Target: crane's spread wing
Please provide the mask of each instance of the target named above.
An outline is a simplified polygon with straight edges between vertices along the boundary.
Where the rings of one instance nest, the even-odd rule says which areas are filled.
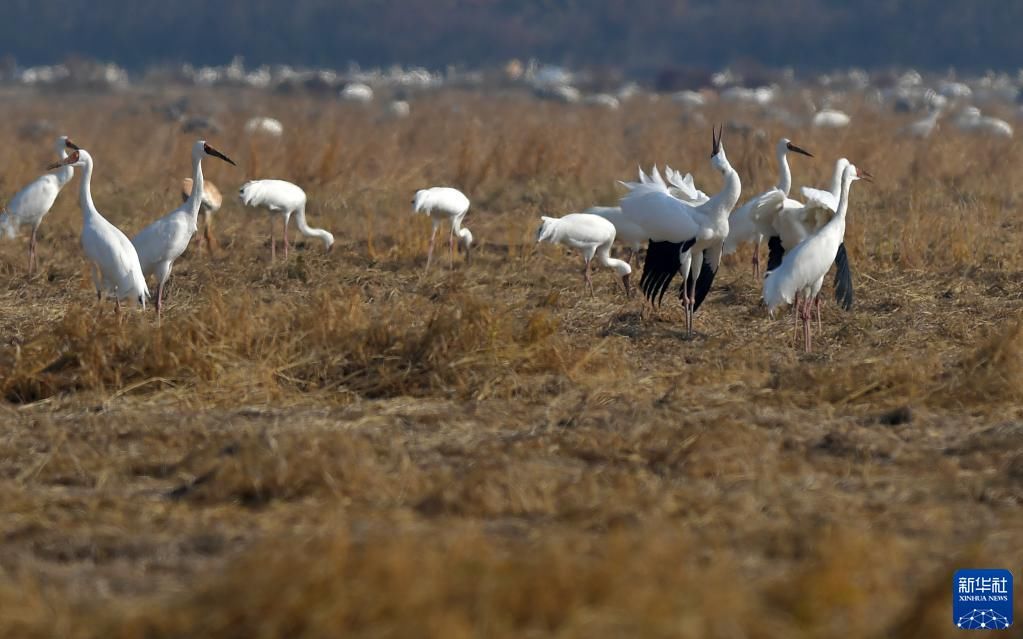
[[[834,283],[835,287],[835,298],[837,303],[845,310],[851,310],[854,300],[852,279],[850,266],[846,249],[843,241],[839,246],[835,262],[836,270]]]
[[[686,242],[655,241],[649,240],[640,287],[647,299],[653,304],[659,305],[672,280],[681,267],[681,254],[690,248],[695,242],[695,238]]]
[[[667,165],[665,172],[668,181],[672,188],[670,188],[671,194],[678,199],[689,204],[698,205],[703,203],[710,199],[708,195],[695,187],[694,181],[691,173],[684,176],[679,172]]]
[[[812,202],[816,202],[829,209],[833,212],[837,211],[838,205],[838,199],[835,195],[828,191],[807,187],[802,187],[801,191],[809,206]]]
[[[621,198],[620,205],[624,214],[648,234],[644,239],[656,241],[684,242],[697,237],[701,229],[696,217],[697,211],[691,206],[679,201],[668,193],[667,187],[655,184],[636,185],[632,191]]]

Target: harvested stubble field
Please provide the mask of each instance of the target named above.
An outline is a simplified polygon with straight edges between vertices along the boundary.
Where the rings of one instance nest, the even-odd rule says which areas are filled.
[[[750,121],[768,131],[766,139],[726,130],[725,147],[744,182],[744,199],[776,181],[772,142],[785,134],[818,156],[792,159],[796,185],[825,185],[840,154],[877,176],[853,189],[847,240],[859,298],[852,313],[824,306],[825,328],[810,356],[796,350],[789,316],[771,320],[760,306],[747,252],[727,262],[697,320],[697,336],[685,340],[677,302],[650,314],[639,299],[625,300],[608,271],[596,272],[597,296],[583,296],[578,256],[532,243],[539,214],[557,215],[618,198],[615,182],[656,161],[694,172],[704,190],[717,190],[720,178],[708,167],[710,127],[685,124],[669,103],[632,102],[619,112],[451,92],[416,100],[411,118],[399,121],[333,101],[226,92],[193,95],[193,102],[215,110],[225,129],[209,141],[239,161],[239,169],[207,160],[206,175],[226,193],[214,227],[221,249],[212,260],[190,249],[175,267],[164,322],[129,312],[122,321],[95,302],[78,243],[77,175],[41,228],[41,273],[27,282],[23,241],[0,245],[0,391],[0,637],[228,637],[939,637],[952,635],[949,583],[957,567],[1023,567],[1023,257],[1021,153],[1018,143],[964,138],[947,127],[928,143],[894,139],[899,120],[861,108],[848,132],[786,131],[749,113],[710,113],[711,119]],[[152,112],[170,95],[139,93],[125,96],[8,95],[0,135],[0,192],[6,198],[50,162],[51,140],[19,138],[20,122],[51,119],[96,157],[94,196],[100,210],[130,235],[177,204],[193,136]],[[268,218],[228,201],[245,178],[281,177],[306,187],[311,223],[336,233],[335,251],[300,241],[289,263],[268,263]],[[414,189],[437,184],[458,185],[474,200],[467,223],[480,243],[471,268],[458,261],[422,275],[430,223],[408,211]],[[241,125],[253,114],[274,114],[287,128],[280,141],[246,138]]]

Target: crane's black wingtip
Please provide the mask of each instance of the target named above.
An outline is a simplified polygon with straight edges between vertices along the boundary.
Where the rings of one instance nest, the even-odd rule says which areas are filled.
[[[848,311],[852,308],[854,301],[853,285],[851,271],[847,252],[843,241],[839,247],[836,256],[835,262],[836,270],[834,283],[835,285],[835,299],[842,309]]]

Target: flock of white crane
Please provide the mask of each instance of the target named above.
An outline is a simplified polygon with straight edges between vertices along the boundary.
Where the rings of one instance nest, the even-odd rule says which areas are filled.
[[[220,207],[222,199],[218,190],[204,181],[201,163],[204,157],[214,157],[234,165],[231,159],[201,139],[192,146],[192,177],[183,181],[183,204],[145,227],[131,240],[118,228],[105,219],[94,204],[91,191],[94,163],[91,155],[65,136],[57,138],[57,150],[60,160],[49,167],[52,172],[39,177],[14,195],[0,215],[0,236],[15,237],[22,225],[32,227],[29,242],[29,275],[35,270],[37,233],[43,219],[54,203],[62,188],[73,178],[74,168],[81,168],[80,205],[83,217],[81,245],[89,264],[97,295],[101,299],[105,293],[113,297],[119,311],[121,300],[134,300],[144,309],[150,294],[146,279],[154,275],[156,283],[156,312],[161,317],[163,292],[175,260],[183,254],[198,229],[198,213],[204,211],[204,238],[211,251],[210,217]],[[303,235],[321,239],[329,251],[335,239],[328,231],[309,227],[305,218],[306,196],[302,189],[291,183],[279,180],[255,180],[242,185],[239,195],[244,205],[266,209],[270,214],[271,242],[271,259],[276,258],[275,217],[283,219],[284,255],[288,253],[288,224],[293,214]]]
[[[711,164],[724,178],[724,188],[710,196],[695,187],[692,177],[665,167],[666,180],[655,166],[649,175],[640,169],[639,182],[621,182],[629,191],[616,207],[595,207],[559,218],[543,217],[536,240],[564,245],[582,252],[585,284],[592,296],[591,263],[594,259],[620,276],[626,295],[631,295],[631,264],[644,243],[647,249],[640,286],[650,304],[659,306],[676,274],[681,275],[680,298],[684,306],[687,332],[692,335],[694,316],[709,291],[723,255],[734,252],[740,244],[752,243],[754,276],[760,278],[760,246],[767,237],[769,253],[762,294],[771,315],[782,303],[792,304],[802,324],[805,349],[811,350],[811,318],[815,309],[820,328],[820,294],[826,273],[836,265],[835,296],[842,307],[849,309],[853,300],[851,274],[843,242],[850,186],[853,181],[871,177],[843,158],[837,161],[830,190],[803,188],[804,203],[789,197],[792,178],[787,156],[791,152],[814,157],[787,139],[780,140],[776,151],[781,174],[777,186],[754,197],[734,211],[742,190],[739,175],[727,160],[720,130],[713,132]],[[156,279],[156,315],[161,318],[164,289],[176,259],[182,255],[198,230],[198,214],[205,212],[203,239],[212,252],[211,216],[223,202],[218,189],[203,180],[202,158],[214,157],[234,165],[231,159],[201,139],[192,146],[192,177],[183,180],[183,204],[145,227],[132,240],[100,214],[92,199],[91,184],[94,165],[91,155],[64,135],[56,140],[60,159],[50,170],[17,193],[0,215],[0,235],[16,236],[20,226],[31,226],[28,273],[35,271],[38,228],[63,187],[72,179],[75,166],[82,169],[80,204],[83,216],[81,242],[99,299],[110,294],[119,310],[121,300],[135,300],[144,310],[149,293],[147,277]],[[275,218],[282,218],[284,257],[288,256],[288,224],[293,214],[303,235],[321,240],[329,252],[335,240],[329,231],[309,227],[306,220],[306,195],[300,187],[286,181],[269,179],[246,182],[238,194],[242,204],[269,211],[271,260],[276,258]],[[471,204],[463,193],[447,186],[419,190],[412,201],[413,211],[430,215],[433,223],[426,268],[430,268],[439,227],[448,225],[450,258],[453,263],[456,240],[470,262],[474,235],[462,224]],[[616,241],[629,252],[626,260],[611,257],[611,246]]]
[[[733,212],[741,193],[741,179],[726,157],[721,129],[713,134],[711,164],[725,179],[720,192],[709,196],[696,188],[691,177],[666,167],[666,181],[655,167],[649,175],[640,170],[640,182],[621,182],[630,191],[621,199],[619,207],[595,207],[559,218],[544,217],[537,241],[559,243],[581,251],[585,264],[584,277],[591,293],[590,262],[596,257],[599,263],[616,271],[629,295],[632,258],[644,243],[647,249],[640,286],[650,304],[659,305],[676,274],[681,275],[680,298],[684,306],[687,332],[692,335],[694,315],[709,291],[723,255],[734,252],[741,243],[754,244],[753,265],[755,278],[760,278],[759,245],[768,238],[769,255],[762,295],[771,315],[781,304],[792,304],[801,323],[805,350],[812,350],[811,319],[815,309],[820,329],[820,294],[826,274],[835,265],[835,297],[847,311],[853,304],[851,272],[843,241],[851,182],[871,177],[843,158],[837,161],[830,190],[803,188],[804,203],[789,197],[792,179],[787,157],[789,152],[814,157],[785,138],[776,147],[781,176],[776,187],[754,197]],[[616,240],[629,251],[628,261],[611,258],[609,249]]]

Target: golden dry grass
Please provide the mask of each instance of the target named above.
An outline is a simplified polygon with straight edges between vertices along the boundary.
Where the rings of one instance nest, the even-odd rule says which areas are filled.
[[[850,132],[786,132],[751,113],[717,113],[766,128],[767,139],[728,133],[724,142],[749,196],[775,181],[772,140],[785,133],[819,157],[793,159],[796,184],[823,185],[842,154],[879,178],[854,188],[847,241],[858,287],[857,307],[850,314],[825,305],[826,325],[811,356],[794,349],[789,320],[765,317],[745,254],[727,263],[688,341],[675,304],[651,315],[616,291],[611,274],[597,273],[597,297],[583,297],[578,257],[532,243],[537,218],[616,200],[615,181],[654,161],[693,171],[702,187],[718,188],[707,166],[708,131],[683,124],[675,105],[638,101],[617,112],[451,92],[416,100],[409,120],[381,120],[375,111],[309,99],[225,91],[195,94],[227,127],[210,141],[240,162],[239,169],[207,160],[205,173],[229,195],[245,178],[280,177],[302,184],[310,195],[310,222],[336,233],[334,253],[300,242],[289,263],[268,264],[267,219],[228,201],[214,221],[222,252],[212,261],[190,250],[176,265],[164,323],[96,307],[80,254],[76,178],[42,226],[39,276],[26,282],[24,244],[0,244],[0,392],[0,637],[677,637],[951,637],[948,582],[960,566],[1023,566],[1023,339],[1019,210],[1021,153],[1017,144],[964,138],[950,131],[925,144],[891,139],[901,121],[861,108]],[[101,211],[130,234],[176,205],[192,139],[150,111],[168,95],[139,93],[120,97],[12,95],[1,129],[0,189],[7,197],[49,161],[49,142],[17,139],[18,123],[41,117],[53,120],[96,157],[95,198]],[[474,201],[467,223],[479,241],[478,260],[422,275],[429,224],[407,210],[414,189],[435,184],[461,186]],[[273,114],[287,127],[282,141],[245,138],[240,127],[253,114]]]

